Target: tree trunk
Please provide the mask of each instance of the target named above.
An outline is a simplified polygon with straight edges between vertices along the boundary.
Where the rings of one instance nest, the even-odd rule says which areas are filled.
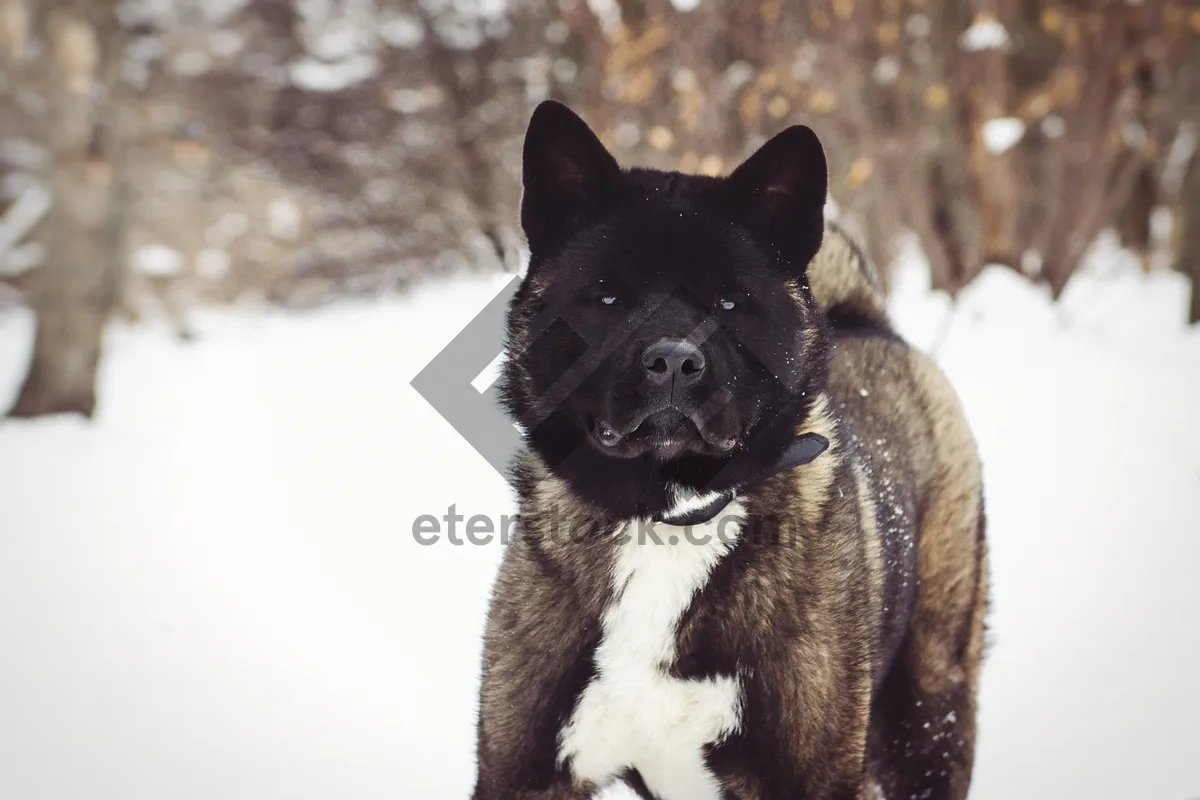
[[[1191,300],[1189,314],[1189,323],[1200,323],[1200,150],[1192,155],[1181,186],[1179,209],[1181,233],[1178,252],[1180,257],[1176,268],[1190,277],[1191,283]]]
[[[112,92],[119,66],[119,30],[108,5],[77,0],[46,7],[43,27],[50,58],[44,89],[47,102],[45,129],[52,155],[50,185],[53,204],[47,222],[47,259],[36,278],[33,303],[37,315],[36,338],[28,373],[9,416],[24,417],[73,412],[92,417],[95,405],[95,380],[100,357],[104,325],[119,293],[124,219],[121,198]]]

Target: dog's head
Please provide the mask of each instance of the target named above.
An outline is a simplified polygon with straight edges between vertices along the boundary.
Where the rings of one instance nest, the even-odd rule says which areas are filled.
[[[546,101],[534,112],[524,143],[522,222],[531,252],[529,270],[510,311],[505,393],[508,409],[523,426],[532,449],[586,497],[618,512],[655,511],[669,503],[669,483],[704,492],[771,461],[786,446],[824,374],[826,336],[805,281],[805,268],[821,245],[828,174],[821,146],[812,130],[797,125],[774,137],[725,179],[639,169],[623,171],[586,124],[565,106]]]

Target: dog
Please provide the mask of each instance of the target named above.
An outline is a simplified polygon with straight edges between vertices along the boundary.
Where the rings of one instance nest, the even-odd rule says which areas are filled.
[[[977,693],[988,593],[981,468],[973,438],[954,390],[935,365],[892,331],[874,270],[847,234],[824,221],[828,176],[822,146],[811,129],[797,125],[777,134],[725,178],[621,167],[583,120],[562,104],[547,100],[534,111],[524,140],[521,221],[530,249],[529,268],[509,307],[503,398],[527,445],[514,469],[520,518],[496,579],[485,631],[474,800],[568,800],[622,781],[643,797],[661,800],[776,800],[782,798],[964,798],[973,766]]]

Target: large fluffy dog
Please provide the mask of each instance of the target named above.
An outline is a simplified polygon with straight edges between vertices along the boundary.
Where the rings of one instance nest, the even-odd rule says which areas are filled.
[[[867,261],[841,232],[823,223],[828,174],[818,138],[804,126],[783,131],[724,179],[620,167],[585,124],[564,106],[547,102],[535,111],[525,140],[522,221],[532,254],[527,277],[510,307],[507,406],[525,431],[529,450],[517,467],[521,521],[497,580],[486,635],[479,724],[477,800],[584,798],[614,780],[659,800],[751,798],[963,798],[971,775],[987,584],[980,470],[973,440],[954,392],[934,365],[891,331]]]

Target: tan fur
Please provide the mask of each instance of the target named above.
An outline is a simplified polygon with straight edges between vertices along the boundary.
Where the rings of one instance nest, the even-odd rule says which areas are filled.
[[[809,417],[800,427],[796,434],[814,433],[824,436],[829,442],[828,457],[818,459],[808,466],[796,488],[799,494],[798,511],[806,526],[815,526],[819,523],[834,475],[835,467],[840,465],[840,458],[835,457],[841,450],[835,422],[830,415],[828,396],[823,394],[814,403]]]
[[[885,566],[883,560],[879,529],[877,521],[876,502],[872,495],[868,481],[861,465],[856,464],[853,469],[853,473],[860,509],[860,523],[864,536],[864,544],[866,552],[866,561],[870,574],[870,585],[876,589],[871,594],[872,615],[878,619],[882,614],[882,594],[883,578]],[[877,674],[882,665],[876,657],[872,664],[873,674]]]
[[[927,419],[932,420],[931,441],[936,472],[930,476],[928,506],[922,518],[918,568],[923,580],[918,596],[914,634],[921,657],[919,677],[923,689],[934,694],[966,680],[966,666],[959,663],[958,643],[937,634],[947,625],[963,625],[974,616],[971,612],[976,600],[976,586],[985,580],[980,571],[978,548],[965,546],[964,537],[973,540],[981,511],[981,474],[974,443],[956,395],[943,375],[924,355],[910,350],[909,365],[920,386]]]
[[[875,269],[848,235],[835,224],[827,223],[821,248],[809,265],[807,272],[810,290],[819,307],[824,310],[840,307],[876,324],[887,324],[886,301],[879,288]]]

